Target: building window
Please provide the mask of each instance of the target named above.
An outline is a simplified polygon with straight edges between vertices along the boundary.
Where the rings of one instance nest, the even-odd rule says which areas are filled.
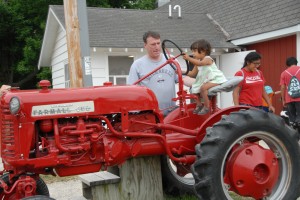
[[[128,76],[131,65],[133,63],[133,59],[132,57],[124,56],[110,56],[108,57],[109,71],[109,81],[113,83],[115,85],[122,85],[126,84],[126,80]]]

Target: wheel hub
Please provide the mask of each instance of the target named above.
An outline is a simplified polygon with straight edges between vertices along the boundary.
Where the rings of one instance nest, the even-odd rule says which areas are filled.
[[[226,172],[224,180],[225,180],[225,183],[230,185],[230,190],[231,190],[243,196],[248,196],[252,197],[256,199],[260,199],[270,194],[275,184],[278,179],[279,173],[278,161],[274,153],[270,149],[265,149],[259,145],[255,143],[246,143],[234,149],[232,153],[227,162]]]

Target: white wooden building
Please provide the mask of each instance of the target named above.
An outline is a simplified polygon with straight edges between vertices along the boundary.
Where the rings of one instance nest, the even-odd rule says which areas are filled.
[[[142,34],[147,31],[151,30],[159,32],[162,40],[167,39],[172,40],[185,51],[189,51],[190,44],[199,39],[207,39],[213,47],[212,55],[217,64],[227,77],[233,76],[235,72],[241,68],[247,50],[255,50],[259,44],[259,50],[270,41],[276,43],[282,38],[292,36],[292,41],[296,41],[291,54],[300,60],[300,3],[295,0],[288,0],[284,2],[280,0],[264,1],[257,0],[249,1],[237,1],[233,0],[225,1],[185,0],[174,0],[154,10],[107,9],[103,8],[87,8],[92,76],[92,81],[94,86],[102,85],[105,81],[110,81],[116,84],[125,84],[129,69],[133,61],[146,54],[143,48]],[[68,60],[64,12],[63,6],[50,6],[47,21],[38,67],[51,67],[53,88],[62,88],[69,87]],[[222,94],[221,108],[232,105],[232,99],[231,94]],[[278,63],[277,74],[280,70],[284,63]],[[272,62],[272,58],[264,58],[264,62]],[[288,53],[280,55],[280,51],[279,56],[286,58]],[[281,42],[282,49],[287,47]],[[179,60],[184,67],[183,61]],[[177,55],[175,49],[173,54]],[[265,68],[265,70],[274,70]]]

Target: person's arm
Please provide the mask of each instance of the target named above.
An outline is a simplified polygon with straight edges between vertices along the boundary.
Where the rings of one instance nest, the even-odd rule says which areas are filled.
[[[192,78],[196,78],[198,72],[198,68],[195,64],[192,70],[188,72],[187,76],[191,77]]]
[[[276,95],[281,93],[281,91],[275,91],[274,95],[275,94]]]
[[[205,58],[202,60],[200,60],[193,58],[186,54],[185,55],[184,53],[183,58],[188,61],[197,66],[204,66],[211,65],[213,62],[213,60],[209,58]]]
[[[265,100],[269,107],[269,110],[273,112],[274,114],[275,110],[275,109],[272,105],[269,97],[264,88],[263,91],[262,95],[264,100]]]
[[[285,90],[286,88],[284,84],[282,84],[281,87],[281,92],[280,90],[281,94],[281,98],[283,107],[287,106],[285,104]]]
[[[232,94],[233,96],[233,102],[235,106],[239,105],[239,95],[241,88],[241,86],[239,85],[235,87]]]

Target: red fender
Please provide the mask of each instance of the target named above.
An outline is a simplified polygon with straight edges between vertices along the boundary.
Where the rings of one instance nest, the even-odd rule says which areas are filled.
[[[246,106],[233,106],[231,107],[225,108],[218,111],[211,115],[204,121],[200,127],[197,135],[196,136],[197,143],[199,143],[202,141],[206,134],[206,130],[207,128],[212,126],[216,123],[221,120],[222,115],[227,115],[231,113],[232,112],[238,111],[242,109],[248,109],[252,107]]]

